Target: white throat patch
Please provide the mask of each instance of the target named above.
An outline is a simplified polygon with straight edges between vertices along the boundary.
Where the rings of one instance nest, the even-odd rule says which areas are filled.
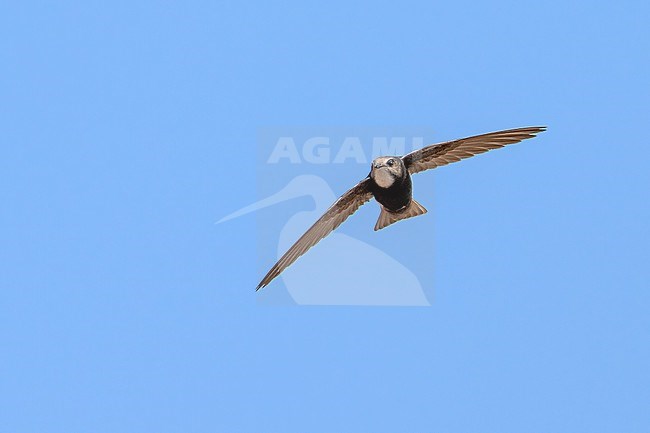
[[[394,184],[395,179],[391,173],[385,168],[381,168],[373,171],[373,178],[375,182],[379,187],[384,188],[388,188]]]

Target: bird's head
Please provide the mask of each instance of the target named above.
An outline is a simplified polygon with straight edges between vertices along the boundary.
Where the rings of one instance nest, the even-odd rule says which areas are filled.
[[[406,171],[403,161],[400,157],[392,156],[384,156],[374,159],[372,163],[370,175],[374,182],[381,188],[390,188],[395,182],[404,178]]]

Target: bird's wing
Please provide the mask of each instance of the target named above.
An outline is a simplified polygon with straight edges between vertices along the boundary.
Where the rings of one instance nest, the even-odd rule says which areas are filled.
[[[514,129],[504,130],[431,145],[410,153],[402,157],[402,159],[410,174],[416,173],[451,163],[456,162],[474,155],[515,143],[533,137],[537,134],[546,130],[546,127],[526,127]]]
[[[267,285],[285,269],[289,266],[299,257],[340,225],[362,205],[371,199],[372,195],[369,189],[370,178],[366,178],[342,195],[292,246],[279,260],[270,270],[258,285],[257,290]]]

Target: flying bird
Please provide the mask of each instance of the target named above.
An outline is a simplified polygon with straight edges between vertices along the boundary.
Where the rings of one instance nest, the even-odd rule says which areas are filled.
[[[411,175],[461,160],[494,149],[535,137],[539,133],[545,131],[547,127],[525,127],[489,133],[430,145],[402,156],[382,156],[373,160],[368,176],[341,196],[288,250],[269,271],[258,285],[256,291],[266,286],[299,257],[339,226],[362,205],[374,197],[381,207],[380,215],[374,227],[375,231],[382,229],[398,221],[424,214],[428,211],[412,197],[412,186]]]

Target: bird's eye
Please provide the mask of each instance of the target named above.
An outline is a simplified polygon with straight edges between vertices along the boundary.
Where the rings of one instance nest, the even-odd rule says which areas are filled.
[[[390,159],[387,161],[387,165],[392,167],[394,165],[394,161],[393,159]]]

